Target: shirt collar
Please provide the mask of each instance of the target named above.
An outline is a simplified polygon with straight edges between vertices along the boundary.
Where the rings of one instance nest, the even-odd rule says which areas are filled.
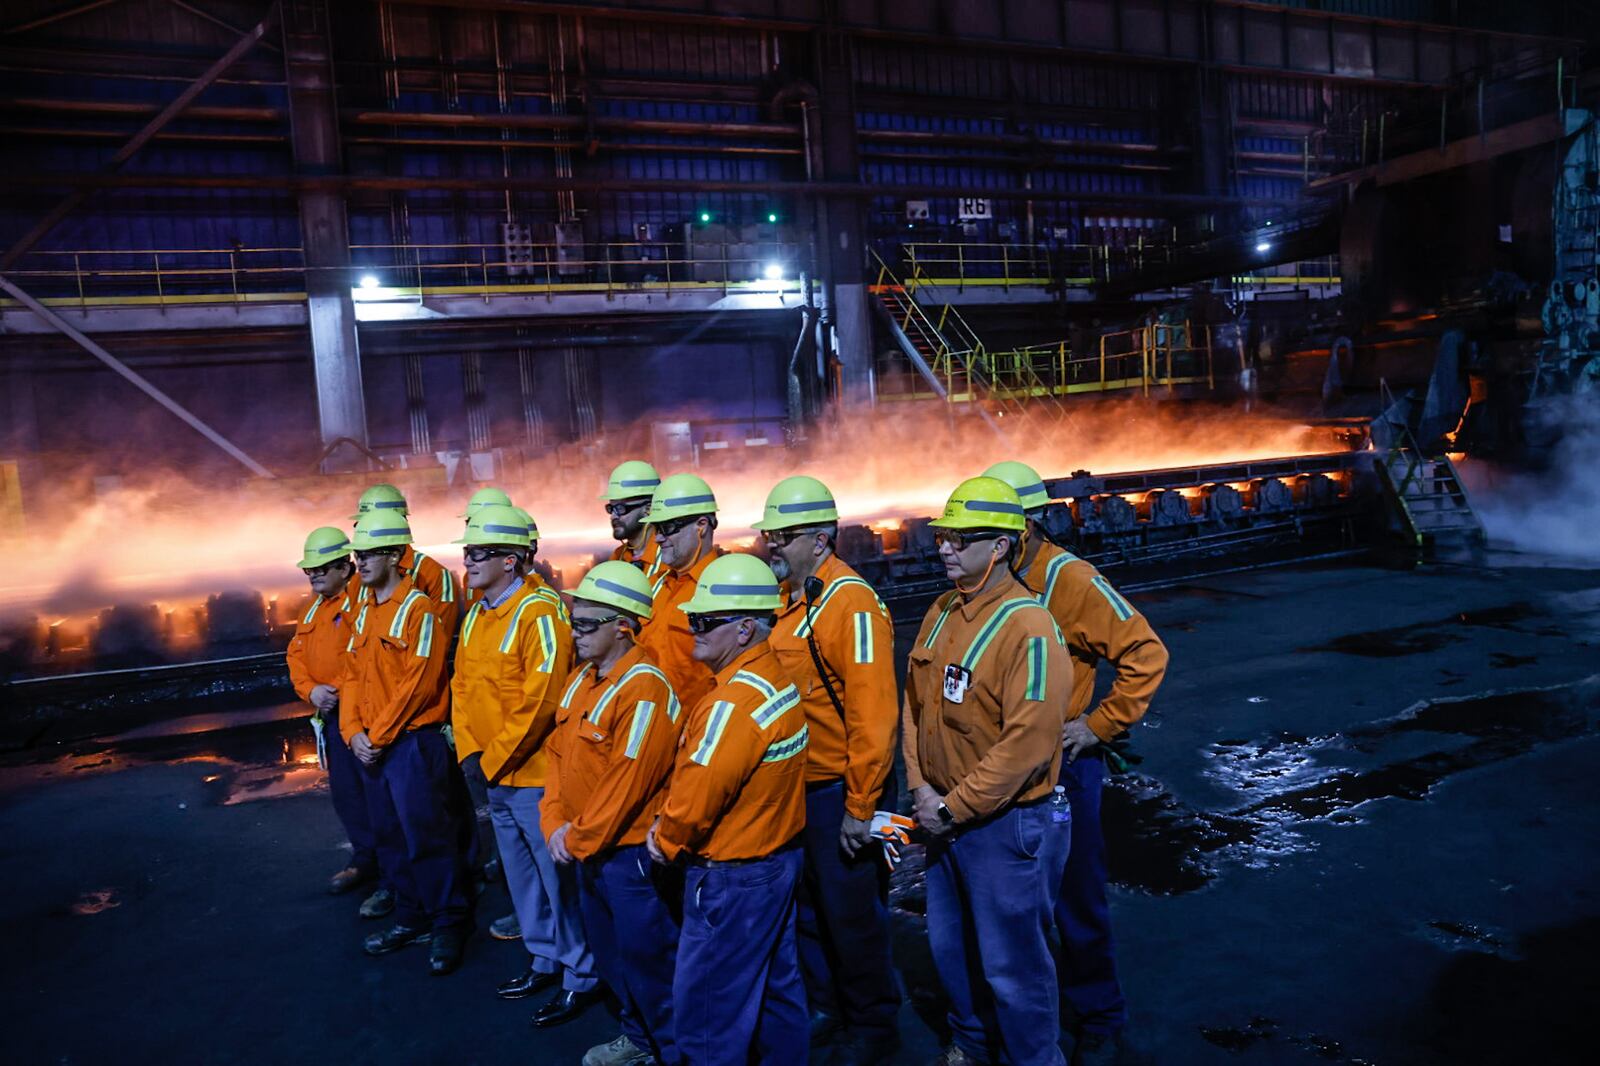
[[[484,597],[485,608],[489,610],[497,609],[508,601],[520,590],[524,587],[524,580],[518,576],[499,596],[492,598]]]
[[[726,683],[734,674],[751,665],[760,658],[772,652],[768,642],[764,640],[758,644],[748,647],[730,663],[715,675],[719,685]]]

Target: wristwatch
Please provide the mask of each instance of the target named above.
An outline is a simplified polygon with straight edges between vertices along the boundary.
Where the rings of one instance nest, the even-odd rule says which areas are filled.
[[[953,825],[955,821],[953,815],[945,803],[941,802],[938,806],[936,812],[941,821],[947,825]]]

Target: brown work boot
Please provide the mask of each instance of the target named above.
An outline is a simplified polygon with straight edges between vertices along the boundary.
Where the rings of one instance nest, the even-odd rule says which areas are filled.
[[[639,1048],[625,1035],[619,1035],[610,1042],[589,1049],[582,1059],[582,1066],[644,1066],[652,1061],[650,1053]]]
[[[328,892],[334,895],[344,894],[374,879],[377,873],[373,870],[359,867],[352,865],[341,869],[330,878]]]

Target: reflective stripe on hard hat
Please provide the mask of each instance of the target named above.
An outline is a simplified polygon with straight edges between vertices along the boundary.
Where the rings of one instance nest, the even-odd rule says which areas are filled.
[[[1037,482],[1037,483],[1015,486],[1019,496],[1025,496],[1037,493],[1043,493],[1048,492],[1043,482]]]
[[[715,495],[707,494],[705,495],[665,498],[660,502],[665,507],[673,507],[704,503],[715,503]]]
[[[320,554],[326,554],[334,552],[349,551],[349,542],[347,541],[342,543],[318,548],[315,550]]]
[[[400,501],[380,501],[365,505],[370,509],[374,510],[381,509],[405,509],[406,504]]]
[[[659,478],[652,479],[627,479],[617,482],[618,486],[622,488],[653,488],[657,486],[661,483]]]
[[[489,533],[503,533],[518,536],[526,536],[530,533],[527,527],[492,524],[486,524],[479,527],[482,531]]]
[[[409,536],[411,532],[409,528],[403,527],[398,528],[382,529],[372,529],[364,531],[366,537],[401,536]]]
[[[642,604],[647,607],[651,606],[653,601],[650,597],[611,581],[601,578],[595,578],[593,583],[597,588],[623,596],[631,600]]]
[[[776,505],[776,510],[780,513],[786,514],[809,511],[830,509],[836,506],[834,501],[830,499],[816,501],[782,504]]]
[[[712,595],[777,595],[781,592],[778,584],[766,585],[732,584],[712,584],[707,587]]]
[[[1025,513],[1020,504],[1012,504],[1005,502],[997,502],[974,500],[970,500],[962,503],[966,510],[984,513],[995,513],[1021,515]]]

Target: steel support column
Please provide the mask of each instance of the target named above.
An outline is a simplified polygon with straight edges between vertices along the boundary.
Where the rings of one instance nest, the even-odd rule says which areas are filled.
[[[331,188],[305,188],[300,193],[300,214],[321,439],[326,446],[344,437],[366,446],[368,438],[354,303],[345,200],[341,191]],[[293,154],[298,175],[334,175],[343,169],[331,51],[328,8],[324,0],[288,0],[283,13],[285,56]],[[323,459],[326,471],[366,466],[366,456],[350,448]]]
[[[821,268],[827,293],[825,308],[831,319],[833,354],[839,364],[840,402],[845,407],[870,406],[874,401],[872,330],[867,290],[864,212],[868,204],[854,196],[829,196],[825,198],[825,225]],[[860,182],[860,164],[853,82],[852,37],[839,31],[825,30],[816,35],[818,86],[820,108],[822,175],[824,182]]]

